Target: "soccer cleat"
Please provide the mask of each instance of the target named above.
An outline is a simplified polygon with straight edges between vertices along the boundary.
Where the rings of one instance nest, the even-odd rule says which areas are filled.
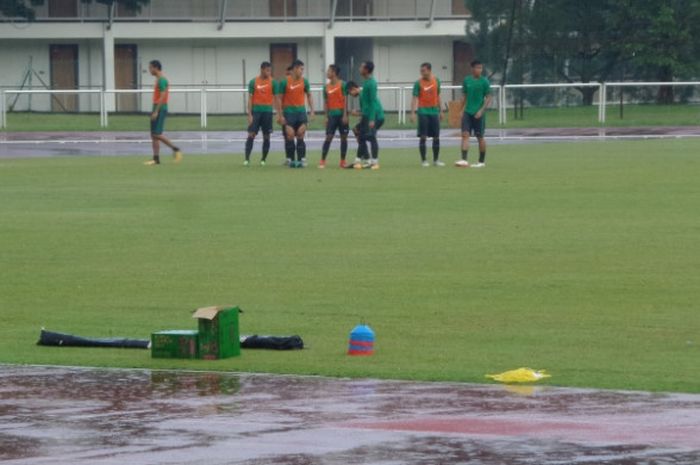
[[[433,165],[436,167],[444,167],[445,165],[445,163],[439,160],[437,160],[433,162]]]
[[[485,168],[487,164],[480,162],[471,166],[471,168]]]
[[[346,168],[347,166],[347,164],[345,160],[341,160],[339,166],[341,168]]]
[[[247,167],[251,166],[250,165],[250,161],[249,160],[245,160],[244,162],[244,166]]]
[[[285,158],[284,163],[283,161],[283,166],[291,166],[291,164],[292,160],[288,158]]]
[[[321,160],[319,163],[319,164],[318,168],[320,169],[324,169],[326,166],[326,160]]]
[[[356,163],[355,163],[351,166],[356,170],[362,170],[363,168],[363,164],[360,162]]]
[[[423,161],[421,164],[422,167],[430,167],[430,165],[428,161]]]
[[[261,160],[260,163],[260,165],[264,167],[265,165],[266,167],[266,162],[265,160]]]
[[[307,162],[306,158],[304,158],[301,160],[302,161],[297,163],[301,163],[301,166],[298,167],[305,167],[307,166]]]
[[[465,160],[458,160],[455,164],[456,167],[465,168],[469,168],[470,166],[470,164]]]
[[[371,165],[371,170],[379,170],[380,168],[380,166],[378,162],[376,162]]]
[[[146,166],[156,166],[160,164],[154,160],[150,160],[143,163]]]
[[[177,150],[173,152],[173,156],[174,162],[175,164],[179,164],[183,159],[183,155],[181,151],[179,150]]]

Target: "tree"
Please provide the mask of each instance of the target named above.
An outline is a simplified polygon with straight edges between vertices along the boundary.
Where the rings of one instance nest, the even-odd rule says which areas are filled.
[[[12,18],[22,18],[30,20],[35,20],[35,7],[43,5],[46,0],[0,0],[0,14]],[[151,0],[80,0],[84,3],[90,3],[94,2],[110,6],[113,4],[118,4],[122,5],[127,9],[131,11],[140,12],[142,7],[149,4]]]
[[[631,62],[636,68],[637,75],[641,78],[665,82],[680,78],[695,78],[700,68],[698,60],[700,49],[700,0],[622,0],[621,2],[627,13],[629,23],[635,25],[634,29],[629,30],[621,48],[623,53],[631,58]],[[674,99],[673,86],[660,86],[657,96],[657,103],[672,103]]]

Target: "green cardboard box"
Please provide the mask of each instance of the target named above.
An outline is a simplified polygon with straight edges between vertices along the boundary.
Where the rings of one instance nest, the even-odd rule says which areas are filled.
[[[190,330],[169,330],[151,333],[151,352],[152,358],[172,358],[191,359],[198,358],[199,342],[199,336],[198,331]]]
[[[198,319],[199,336],[198,341],[198,348],[199,358],[206,359],[220,359],[232,357],[240,355],[240,341],[239,320],[238,318],[240,310],[238,307],[205,307],[199,309],[194,312],[193,317]]]

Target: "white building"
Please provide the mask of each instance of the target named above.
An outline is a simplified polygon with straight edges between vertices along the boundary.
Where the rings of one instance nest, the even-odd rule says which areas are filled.
[[[153,80],[147,73],[148,62],[154,58],[161,61],[173,87],[240,88],[256,74],[262,61],[272,61],[274,75],[279,78],[293,58],[299,58],[306,63],[307,76],[314,85],[324,82],[324,68],[331,63],[340,64],[345,78],[358,79],[356,68],[362,60],[373,59],[376,64],[376,76],[380,84],[413,82],[417,77],[419,63],[430,61],[435,72],[445,83],[461,81],[468,68],[466,64],[473,55],[470,45],[463,42],[468,19],[463,0],[154,0],[139,13],[79,0],[48,0],[38,8],[35,22],[0,17],[0,87],[5,89],[30,88],[77,89],[129,89],[150,88]],[[7,99],[15,111],[98,111],[98,98],[93,95],[64,95],[52,98],[46,95],[25,96],[17,100]],[[237,113],[243,110],[242,94],[210,94],[207,100],[210,113]],[[149,95],[122,94],[107,102],[107,106],[118,111],[135,112],[149,108]],[[175,94],[171,100],[171,112],[199,112],[200,101],[197,94]],[[388,109],[396,109],[395,95],[388,93],[383,98]]]

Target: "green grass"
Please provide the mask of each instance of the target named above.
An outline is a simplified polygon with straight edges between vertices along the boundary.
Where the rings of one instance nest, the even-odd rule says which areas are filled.
[[[143,157],[67,157],[0,161],[0,362],[249,371],[431,380],[485,381],[484,374],[525,366],[550,369],[555,385],[700,392],[700,289],[699,140],[495,146],[487,170],[421,169],[414,152],[385,151],[382,170],[376,172],[327,169],[287,170],[278,165],[279,154],[270,166],[243,168],[237,156],[189,156],[181,166],[142,167]],[[148,337],[152,330],[196,328],[189,312],[197,306],[228,303],[243,306],[242,333],[301,334],[309,349],[290,353],[245,350],[243,357],[221,361],[151,360],[148,351],[36,347],[39,328],[96,336]],[[377,354],[370,358],[351,358],[344,354],[350,329],[365,320],[377,331]]]
[[[608,109],[606,127],[696,126],[700,124],[700,107],[696,105],[625,105],[624,110],[624,117],[620,118],[619,107],[611,105]],[[551,128],[574,127],[598,127],[597,107],[578,107],[556,108],[530,108],[525,110],[523,119],[516,119],[512,111],[508,111],[506,128]],[[100,131],[98,114],[79,114],[9,113],[7,131]],[[148,117],[143,115],[126,115],[114,114],[109,116],[109,130],[118,131],[144,131],[148,124]],[[207,131],[220,131],[245,130],[247,124],[245,116],[237,115],[218,116],[209,114]],[[199,115],[170,115],[167,125],[168,131],[201,130]],[[406,129],[415,127],[412,123],[405,125],[399,124],[397,114],[388,113],[385,129]],[[488,126],[493,129],[499,127],[497,112],[493,109],[488,116]],[[310,125],[311,129],[323,129],[323,118],[321,114]]]

